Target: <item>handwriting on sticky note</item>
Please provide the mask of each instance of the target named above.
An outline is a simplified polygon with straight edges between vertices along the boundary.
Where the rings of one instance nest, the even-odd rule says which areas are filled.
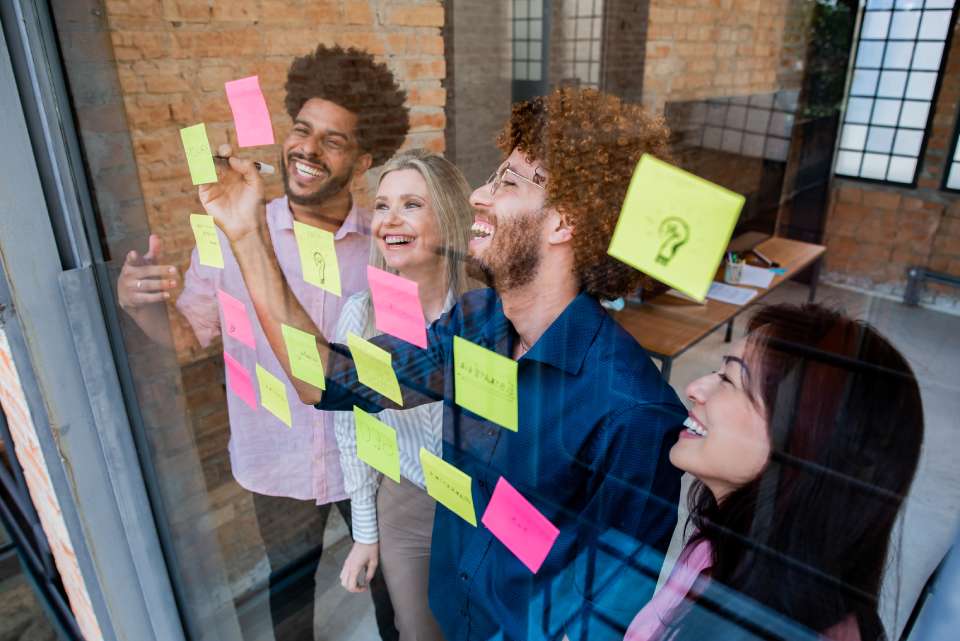
[[[518,430],[517,362],[466,340],[454,335],[455,403],[512,431]]]
[[[370,342],[353,333],[348,333],[348,344],[353,358],[359,381],[380,394],[392,400],[399,405],[403,405],[402,395],[397,378],[392,366],[392,358],[390,353]]]
[[[354,407],[357,455],[361,460],[398,483],[400,482],[400,465],[399,450],[396,431],[372,415],[355,406]]]
[[[427,346],[425,320],[419,296],[418,283],[368,265],[367,272],[376,321],[376,326],[378,330],[396,337],[422,348]]]
[[[225,83],[225,90],[233,116],[236,129],[239,147],[243,147],[274,144],[274,140],[270,116],[257,76],[252,76]]]
[[[317,348],[316,336],[285,324],[281,324],[282,334],[290,363],[292,376],[311,384],[320,389],[325,389],[325,377],[324,368]]]
[[[539,570],[558,536],[559,530],[513,487],[502,477],[498,481],[493,494],[481,522],[522,562],[534,573]]]
[[[462,471],[421,447],[420,452],[420,460],[424,473],[428,494],[440,503],[458,515],[473,526],[477,525],[472,496],[472,478]]]
[[[200,123],[180,130],[181,138],[193,184],[196,185],[217,182],[218,178],[204,124]]]
[[[655,158],[646,153],[635,168],[608,251],[610,255],[648,275],[703,302],[745,201],[742,196]]]
[[[251,375],[243,365],[229,354],[224,351],[224,359],[227,372],[227,378],[229,389],[252,409],[256,410],[258,406],[256,395],[252,381]]]
[[[325,230],[309,225],[294,221],[294,231],[300,257],[303,276],[305,281],[339,296],[341,295],[341,284],[333,234]]]
[[[241,301],[222,290],[218,289],[217,293],[223,317],[223,331],[230,337],[250,347],[255,349],[255,341],[252,327],[245,304]]]
[[[191,227],[196,241],[200,264],[213,267],[224,268],[224,261],[216,226],[211,216],[204,214],[190,214]]]
[[[285,385],[283,381],[257,363],[256,368],[256,374],[259,385],[261,405],[288,427],[292,426],[291,411]]]

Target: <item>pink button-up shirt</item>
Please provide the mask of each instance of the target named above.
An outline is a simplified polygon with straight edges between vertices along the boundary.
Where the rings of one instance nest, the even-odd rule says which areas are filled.
[[[184,289],[176,304],[179,311],[188,319],[201,345],[206,346],[221,332],[222,318],[216,291],[220,289],[245,303],[257,346],[253,349],[229,336],[224,336],[224,350],[246,367],[256,390],[256,363],[284,381],[292,419],[291,429],[260,405],[255,411],[228,389],[227,398],[231,434],[229,448],[232,471],[237,482],[247,490],[261,494],[327,503],[346,498],[332,414],[301,403],[266,339],[251,302],[237,262],[225,237],[220,234],[225,269],[201,265],[195,247],[185,278]],[[325,337],[333,337],[342,305],[353,294],[367,289],[366,269],[369,253],[369,213],[355,205],[334,235],[342,291],[339,297],[304,281],[293,229],[293,216],[285,196],[267,203],[266,217],[274,249],[285,278],[299,301]]]

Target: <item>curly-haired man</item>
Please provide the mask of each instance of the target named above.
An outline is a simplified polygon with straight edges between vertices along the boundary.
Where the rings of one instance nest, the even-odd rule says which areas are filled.
[[[533,572],[485,527],[475,527],[441,504],[436,508],[429,587],[431,607],[448,641],[503,639],[620,639],[637,609],[649,600],[675,524],[681,473],[669,463],[668,455],[687,413],[642,348],[602,308],[598,298],[622,296],[640,284],[641,276],[605,254],[634,167],[642,153],[666,154],[667,129],[637,107],[596,91],[567,88],[517,106],[499,141],[507,159],[488,181],[471,195],[475,218],[469,252],[473,271],[494,286],[465,294],[453,309],[430,326],[426,350],[385,335],[373,341],[389,351],[402,386],[404,408],[441,398],[445,400],[443,458],[470,476],[474,512],[484,514],[501,479],[505,479],[560,530],[539,570]],[[221,183],[200,187],[201,199],[244,259],[253,304],[282,363],[287,363],[278,323],[315,331],[259,238],[256,207],[231,206],[249,193],[246,202],[255,203],[259,183],[253,165],[238,161]],[[517,361],[518,422],[514,432],[457,405],[455,339],[462,338]],[[372,413],[398,405],[360,384],[348,350],[316,341],[328,373],[325,391],[298,382],[300,398],[322,410],[360,408]],[[525,536],[522,511],[504,515],[519,524],[514,542],[534,543],[535,526]]]
[[[390,71],[366,52],[320,45],[314,52],[294,60],[287,75],[285,105],[293,124],[282,144],[280,161],[285,195],[268,203],[258,214],[270,240],[270,251],[313,323],[324,335],[333,336],[343,301],[367,287],[365,266],[369,255],[369,214],[352,200],[350,188],[366,171],[390,158],[401,146],[410,124],[404,95]],[[314,589],[313,576],[322,551],[323,534],[331,505],[335,505],[350,525],[352,516],[339,462],[332,415],[299,405],[291,408],[291,429],[243,402],[236,394],[228,394],[231,469],[237,482],[251,493],[270,568],[270,606],[277,640],[312,638]],[[160,238],[151,235],[147,254],[129,253],[118,281],[119,303],[149,337],[169,344],[170,335],[164,302],[176,284],[176,267],[155,264],[161,247]],[[241,271],[240,256],[224,251],[224,270],[201,265],[195,248],[176,307],[189,322],[200,345],[206,347],[222,330],[218,291],[245,302],[250,300]],[[293,229],[294,220],[332,232],[341,272],[341,298],[304,281]],[[256,319],[252,319],[256,346],[253,350],[229,337],[223,338],[226,355],[252,374],[258,364],[279,376],[283,374]],[[397,639],[392,607],[380,573],[376,573],[370,585],[382,639]]]

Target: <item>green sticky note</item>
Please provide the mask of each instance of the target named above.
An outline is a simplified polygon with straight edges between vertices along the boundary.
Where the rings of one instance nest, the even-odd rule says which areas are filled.
[[[396,431],[372,415],[355,406],[354,412],[356,431],[357,457],[369,465],[395,481],[400,483],[400,465],[399,450]]]
[[[204,214],[190,214],[190,221],[198,251],[200,264],[224,269],[224,260],[215,224],[211,216]]]
[[[428,494],[443,505],[471,524],[476,527],[477,522],[472,497],[472,480],[470,476],[421,447],[420,452],[420,460],[424,473]]]
[[[353,357],[359,381],[363,384],[402,406],[403,401],[399,383],[392,367],[392,358],[390,353],[370,342],[353,333],[348,333],[348,345]]]
[[[680,169],[645,153],[640,160],[634,172],[608,252],[612,256],[648,275],[702,302],[719,265],[745,201],[743,196]]]
[[[256,375],[259,385],[261,405],[290,428],[292,425],[291,412],[287,397],[285,384],[279,379],[257,363],[256,368]]]
[[[291,368],[291,373],[298,379],[311,384],[320,389],[325,389],[325,371],[316,344],[316,337],[309,333],[281,323],[281,329]]]
[[[454,336],[455,398],[457,404],[512,431],[518,431],[517,362],[466,340],[458,336]]]
[[[294,232],[299,251],[303,276],[305,281],[339,296],[341,295],[341,284],[333,234],[325,230],[306,224],[294,220]]]
[[[180,130],[181,137],[193,183],[195,185],[217,182],[218,178],[204,124],[200,123]]]

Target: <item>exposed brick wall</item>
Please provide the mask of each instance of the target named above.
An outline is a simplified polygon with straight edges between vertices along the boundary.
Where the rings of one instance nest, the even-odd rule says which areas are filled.
[[[33,421],[5,333],[0,327],[0,404],[6,417],[14,445],[15,461],[21,465],[28,490],[50,548],[72,610],[86,641],[97,641],[103,638],[90,599],[61,510],[59,500],[54,490]]]
[[[293,57],[307,53],[320,43],[364,48],[389,65],[407,92],[411,115],[411,132],[405,146],[424,146],[443,151],[446,95],[441,83],[446,74],[443,37],[444,9],[440,0],[222,0],[107,0],[106,8],[121,87],[150,229],[164,239],[164,258],[185,269],[194,243],[187,214],[201,209],[180,146],[178,129],[197,122],[205,122],[212,146],[236,140],[223,82],[257,73],[274,121],[275,138],[280,142],[291,124],[283,108],[283,87],[287,68]],[[179,321],[174,330],[181,363],[218,352],[214,345],[204,353],[189,353],[189,328]],[[273,162],[280,149],[276,146],[247,152]],[[267,182],[270,198],[283,192],[277,175]],[[357,186],[360,199],[369,197],[369,182]]]
[[[917,265],[960,277],[960,196],[940,189],[947,166],[960,102],[960,20],[954,26],[954,32],[933,114],[916,189],[834,177],[825,241],[828,247],[824,277],[827,281],[871,290],[900,297],[905,289],[907,267]],[[960,293],[954,288],[933,284],[927,286],[923,301],[947,308],[960,309]]]
[[[650,0],[643,78],[643,103],[651,108],[661,112],[666,102],[725,96],[766,93],[786,88],[799,88],[800,79],[798,63],[804,58],[810,4],[785,0]]]

